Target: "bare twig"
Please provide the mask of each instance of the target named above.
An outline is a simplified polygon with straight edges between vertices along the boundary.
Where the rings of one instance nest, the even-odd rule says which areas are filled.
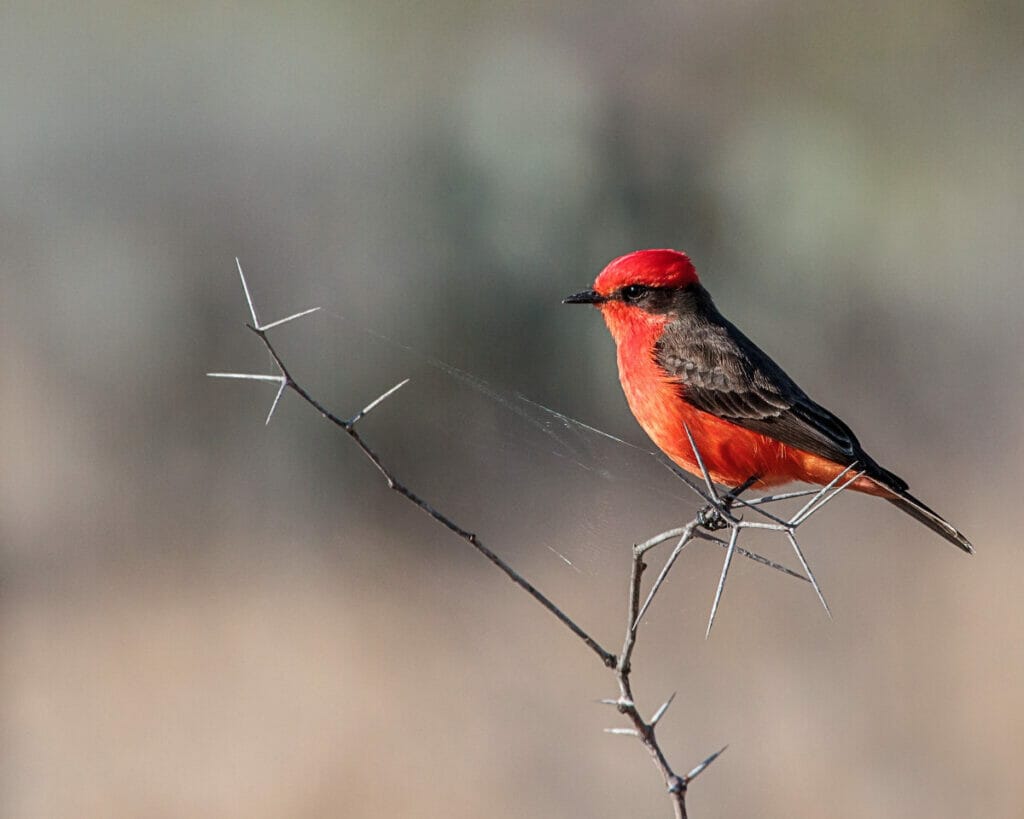
[[[675,773],[658,743],[656,735],[656,724],[672,699],[656,712],[657,719],[652,718],[650,722],[645,721],[635,703],[631,685],[632,657],[636,645],[640,595],[643,574],[646,567],[643,558],[644,552],[634,546],[628,603],[627,622],[623,644],[615,670],[620,692],[618,710],[632,722],[638,737],[647,750],[663,778],[677,819],[684,819],[687,815],[685,802],[686,780]]]
[[[492,550],[484,544],[476,534],[467,530],[438,510],[400,481],[383,462],[379,455],[368,445],[356,429],[357,422],[408,382],[408,378],[388,390],[349,419],[342,419],[324,406],[296,381],[267,336],[267,330],[288,321],[314,312],[317,308],[306,310],[283,319],[263,325],[259,324],[255,307],[241,265],[236,257],[236,263],[253,323],[245,325],[257,335],[275,362],[280,374],[275,376],[228,373],[209,373],[215,377],[228,377],[277,382],[281,385],[271,408],[271,415],[284,389],[290,388],[328,420],[343,430],[352,439],[363,454],[379,471],[390,488],[407,499],[435,520],[463,539],[494,564],[552,614],[580,639],[609,667],[614,667],[616,658],[561,610],[553,601],[536,588]]]
[[[336,425],[349,435],[363,454],[379,471],[390,489],[403,496],[424,512],[468,543],[505,573],[511,580],[521,587],[585,643],[609,667],[614,667],[616,657],[606,650],[553,602],[481,541],[476,534],[467,530],[423,499],[395,477],[379,456],[365,441],[356,429],[355,423],[406,383],[408,379],[391,388],[349,419],[341,419],[323,406],[295,381],[263,330],[247,325],[259,337],[281,371],[285,386],[292,389],[304,400],[320,412],[322,416]]]
[[[795,530],[863,473],[841,481],[854,467],[844,470],[832,483],[819,489],[744,500],[719,493],[688,428],[686,432],[704,480],[704,487],[699,486],[673,464],[666,464],[709,505],[685,526],[662,533],[633,547],[628,594],[626,626],[621,650],[617,655],[608,651],[559,607],[478,538],[403,484],[357,431],[356,424],[410,381],[406,378],[380,395],[350,418],[343,419],[324,406],[296,381],[266,334],[268,330],[318,311],[314,307],[262,325],[238,258],[236,262],[251,320],[246,326],[259,338],[277,366],[278,374],[208,373],[210,377],[244,379],[278,384],[266,421],[270,420],[284,392],[289,388],[324,417],[345,432],[383,477],[389,487],[473,547],[553,615],[615,673],[620,696],[600,702],[614,706],[633,726],[606,729],[609,734],[636,736],[646,748],[664,780],[677,819],[687,819],[685,796],[688,785],[725,751],[725,747],[709,756],[683,776],[674,772],[657,740],[656,727],[676,697],[673,692],[647,722],[640,712],[633,698],[631,676],[639,624],[685,547],[695,539],[711,541],[727,551],[706,631],[709,636],[719,606],[732,559],[737,554],[811,584],[827,612],[828,607],[796,539]],[[741,530],[755,528],[782,532],[794,550],[807,576],[738,546]],[[672,538],[677,541],[645,598],[641,592],[646,553]],[[787,520],[760,508],[776,501],[811,495],[805,506]],[[745,521],[731,513],[734,503],[753,510],[768,522]],[[711,534],[715,528],[731,528],[728,542]]]

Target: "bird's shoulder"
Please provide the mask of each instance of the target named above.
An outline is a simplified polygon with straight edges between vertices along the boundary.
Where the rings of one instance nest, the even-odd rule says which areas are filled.
[[[759,348],[737,328],[709,305],[704,310],[681,315],[666,323],[662,333],[655,345],[655,357],[662,369],[681,384],[689,395],[704,392],[710,395],[731,396],[736,400],[745,401],[756,414],[775,414],[792,406],[796,400],[806,397],[800,388]]]
[[[667,321],[654,349],[656,361],[670,378],[679,382],[682,399],[699,409],[785,443],[839,462],[849,462],[857,459],[870,462],[850,428],[839,418],[815,402],[762,350],[719,312],[704,291],[692,309],[680,313]]]

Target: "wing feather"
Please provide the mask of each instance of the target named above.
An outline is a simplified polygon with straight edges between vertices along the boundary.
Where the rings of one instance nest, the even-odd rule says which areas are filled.
[[[861,463],[868,472],[897,485],[903,482],[877,465],[863,450],[850,428],[836,416],[815,402],[766,354],[710,305],[709,309],[682,315],[678,321],[669,322],[655,349],[656,359],[665,371],[679,381],[684,399],[696,408],[815,455],[843,464]]]

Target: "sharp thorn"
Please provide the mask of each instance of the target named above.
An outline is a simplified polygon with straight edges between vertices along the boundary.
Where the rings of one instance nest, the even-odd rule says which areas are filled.
[[[661,463],[678,478],[686,484],[691,490],[708,503],[713,503],[714,499],[703,489],[699,486],[680,468],[672,462],[664,459],[660,459]]]
[[[720,500],[719,496],[712,480],[693,437],[687,424],[684,423],[684,428],[693,452],[703,475],[708,492],[716,501]]]
[[[285,380],[283,376],[277,375],[235,373],[210,372],[205,374],[209,377],[220,378],[230,378],[247,380],[284,383]]]
[[[635,631],[648,609],[671,569],[684,548],[692,541],[692,535],[687,529],[674,548],[653,584],[644,602],[637,613],[631,628]]]
[[[740,530],[738,527],[733,527],[727,551],[709,618],[705,638],[709,639],[711,630],[713,626],[724,588],[725,583],[732,559],[734,555]]]
[[[667,711],[676,696],[677,692],[673,692],[670,696],[657,710],[652,717],[650,723],[653,727],[657,724]]]
[[[852,469],[854,468],[855,464],[851,464],[839,473],[827,484],[821,487],[801,509],[793,516],[792,520],[800,519],[811,507],[840,480]]]
[[[829,493],[802,515],[797,518],[794,518],[797,522],[790,521],[789,525],[794,528],[800,525],[804,522],[852,484],[866,473],[862,471],[857,473]]]
[[[808,582],[808,578],[784,565],[771,560],[760,554],[746,549],[737,545],[736,553],[745,558],[800,580]],[[694,536],[716,544],[724,549],[728,549],[728,541],[722,539],[703,531],[695,531]]]
[[[367,405],[348,421],[349,426],[353,425],[364,417],[385,400],[407,384],[412,379],[406,378],[389,389]]]
[[[319,307],[314,307],[275,321],[257,328],[262,331],[266,331],[278,326],[318,311],[322,308]]]
[[[761,564],[792,577],[807,582],[809,582],[807,577],[779,563],[773,561],[757,553],[749,551],[741,547],[737,546],[737,553],[746,558]]]
[[[261,330],[257,316],[253,301],[238,257],[235,257],[236,264],[240,277],[244,293],[250,312],[253,324],[256,329]]]
[[[712,764],[728,747],[728,745],[724,746],[718,751],[712,754],[690,771],[684,778],[688,782],[692,781]]]
[[[755,506],[800,497],[804,497],[819,493],[819,488],[809,489],[764,496],[745,500],[738,498],[737,500],[742,502],[745,506]]]
[[[287,381],[282,378],[280,386],[275,396],[265,421],[265,425],[269,425],[270,421],[277,406],[287,386]]]
[[[829,618],[832,619],[831,611],[827,603],[813,573],[810,568],[804,556],[795,536],[790,529],[786,533],[789,540],[821,603]]]

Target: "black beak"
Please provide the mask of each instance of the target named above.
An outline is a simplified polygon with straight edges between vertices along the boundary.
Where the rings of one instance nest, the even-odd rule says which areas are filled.
[[[563,299],[563,304],[600,304],[608,300],[606,297],[592,290],[587,290],[569,296]]]

